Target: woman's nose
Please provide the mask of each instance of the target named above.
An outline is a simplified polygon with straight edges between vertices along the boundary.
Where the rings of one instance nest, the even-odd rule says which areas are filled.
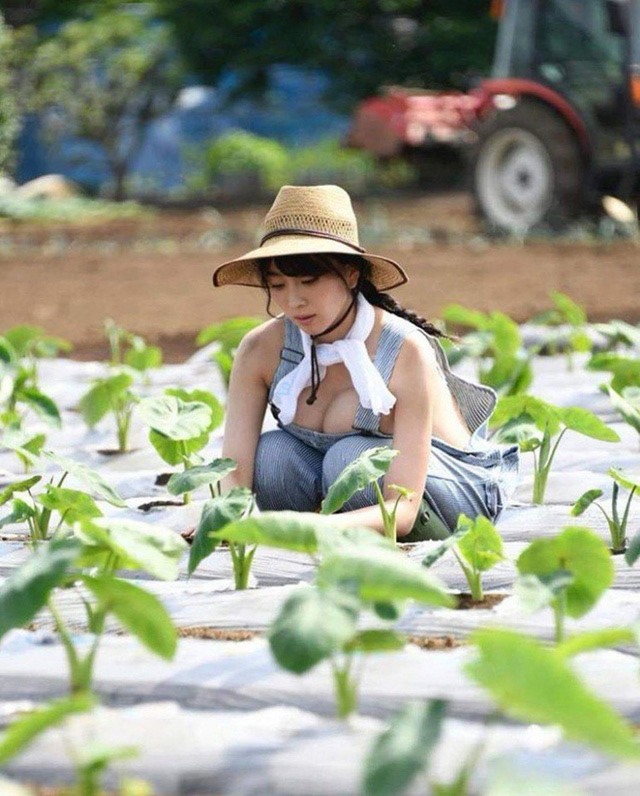
[[[305,299],[304,292],[296,285],[292,285],[289,289],[287,298],[290,307],[295,308],[303,306],[306,302],[306,297]]]

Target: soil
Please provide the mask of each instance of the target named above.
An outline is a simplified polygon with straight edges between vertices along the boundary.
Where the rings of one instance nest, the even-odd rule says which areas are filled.
[[[478,601],[474,601],[470,593],[461,593],[456,596],[458,601],[456,606],[456,610],[491,609],[508,597],[509,595],[505,593],[496,593],[486,594],[482,600]]]
[[[204,627],[185,627],[183,628],[178,628],[177,632],[179,637],[184,637],[213,640],[242,641],[246,641],[264,635],[261,631],[227,629]]]
[[[241,287],[211,288],[212,268],[252,248],[267,204],[256,204],[251,207],[158,212],[148,217],[96,223],[32,224],[0,221],[0,262],[3,290],[1,329],[25,323],[41,326],[49,333],[68,338],[75,346],[72,356],[78,359],[101,359],[108,356],[102,321],[108,317],[162,347],[166,362],[180,362],[196,350],[195,335],[207,325],[238,315],[266,316],[263,292]],[[549,291],[562,291],[584,306],[593,322],[618,317],[634,323],[640,321],[640,273],[638,248],[631,240],[604,241],[583,230],[580,242],[566,237],[522,243],[487,239],[471,211],[470,197],[462,192],[437,195],[396,196],[356,202],[361,241],[370,250],[396,259],[407,269],[411,282],[393,292],[399,302],[434,320],[448,303],[457,302],[483,311],[502,310],[521,322],[550,306]]]
[[[410,635],[407,639],[408,642],[417,646],[423,649],[441,651],[451,649],[465,645],[466,641],[450,635],[429,637]]]

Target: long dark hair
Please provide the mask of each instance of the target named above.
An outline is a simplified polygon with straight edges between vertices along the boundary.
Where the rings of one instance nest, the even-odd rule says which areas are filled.
[[[347,285],[343,270],[343,266],[353,266],[359,271],[359,278],[355,290],[361,293],[368,302],[408,321],[430,335],[437,337],[448,337],[440,329],[413,311],[403,307],[388,294],[378,290],[370,280],[371,266],[367,261],[357,255],[343,254],[307,254],[305,255],[286,255],[260,261],[259,268],[262,285],[268,296],[267,313],[273,317],[270,309],[271,297],[267,277],[269,267],[274,264],[282,274],[289,277],[318,276],[327,273],[335,273]]]

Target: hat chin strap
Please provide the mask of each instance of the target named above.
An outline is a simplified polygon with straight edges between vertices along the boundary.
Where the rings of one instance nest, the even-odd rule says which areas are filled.
[[[310,353],[311,373],[311,392],[309,396],[306,400],[307,405],[311,405],[315,403],[320,382],[320,369],[317,357],[316,344],[317,339],[331,332],[340,326],[348,316],[355,305],[357,299],[358,293],[357,289],[351,290],[352,298],[345,312],[335,321],[321,332],[314,335],[310,335],[311,345]]]

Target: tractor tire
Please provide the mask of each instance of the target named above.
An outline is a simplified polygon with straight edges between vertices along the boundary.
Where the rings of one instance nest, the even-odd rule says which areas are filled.
[[[541,103],[523,100],[510,109],[499,111],[482,123],[478,130],[478,140],[471,155],[472,188],[477,211],[492,230],[514,234],[523,234],[536,227],[560,228],[581,211],[585,200],[585,166],[575,134],[557,113]]]

